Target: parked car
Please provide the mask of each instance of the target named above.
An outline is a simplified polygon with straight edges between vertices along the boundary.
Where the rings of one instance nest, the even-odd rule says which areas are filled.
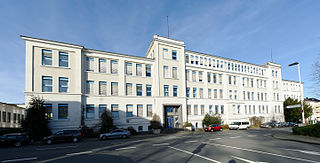
[[[76,143],[81,140],[82,136],[82,132],[81,134],[80,130],[61,130],[50,136],[46,137],[43,139],[43,143],[48,144],[50,144],[58,142],[72,142]]]
[[[272,128],[276,127],[276,123],[274,122],[268,122],[261,124],[260,128],[261,127],[262,128]]]
[[[205,130],[206,132],[210,132],[209,131],[211,132],[216,131],[222,131],[223,130],[221,125],[219,124],[213,124],[211,125],[206,127]]]
[[[0,136],[0,145],[2,146],[6,146],[11,145],[9,146],[15,145],[13,146],[20,147],[22,145],[30,144],[31,140],[30,140],[29,136],[24,133],[9,133],[11,134],[6,134],[2,136]]]
[[[248,129],[250,127],[250,123],[248,121],[245,121],[241,122],[233,122],[229,125],[229,129],[232,130],[244,129]]]
[[[276,127],[285,127],[285,123],[284,122],[280,122],[276,124]]]
[[[295,123],[293,122],[286,122],[285,127],[291,127],[295,125]]]
[[[101,140],[105,140],[111,138],[127,138],[131,136],[130,132],[126,130],[121,129],[118,129],[114,130],[108,133],[104,133],[99,135],[99,139]]]

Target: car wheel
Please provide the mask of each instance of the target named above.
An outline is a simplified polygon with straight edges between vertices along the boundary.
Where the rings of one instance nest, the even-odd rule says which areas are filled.
[[[120,136],[123,138],[127,138],[127,136],[125,135]]]
[[[220,128],[220,132],[221,131],[224,129]]]
[[[14,143],[15,147],[19,147],[23,144],[22,143],[18,141],[17,143],[16,141],[15,145]]]
[[[51,143],[52,145],[52,140],[50,139],[49,139],[45,142],[50,145]]]
[[[214,132],[214,130],[212,129],[209,131]]]
[[[78,142],[78,138],[75,137],[71,140],[75,143],[77,143]]]
[[[102,136],[102,140],[106,140],[108,138],[106,136]]]

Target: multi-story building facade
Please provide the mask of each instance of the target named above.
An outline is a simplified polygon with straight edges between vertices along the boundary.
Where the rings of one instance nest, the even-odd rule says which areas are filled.
[[[320,122],[320,100],[315,98],[306,98],[305,100],[306,104],[310,105],[312,108],[312,115],[307,119],[307,123],[308,122],[312,124],[319,122]]]
[[[140,57],[109,52],[90,49],[83,46],[29,37],[21,36],[26,42],[26,86],[25,95],[27,104],[32,96],[40,96],[45,99],[52,130],[67,128],[79,128],[81,119],[81,113],[83,109],[86,126],[95,126],[100,120],[101,113],[105,110],[111,111],[114,120],[114,124],[121,128],[131,126],[140,131],[148,131],[149,122],[155,113],[159,116],[164,127],[182,127],[184,122],[190,122],[196,127],[202,127],[202,119],[206,113],[220,115],[225,123],[241,120],[246,120],[254,116],[263,116],[265,121],[275,120],[284,122],[283,111],[284,92],[292,92],[283,88],[281,83],[298,83],[281,80],[281,65],[269,62],[263,65],[259,65],[187,50],[183,41],[176,40],[155,35],[148,49],[145,57]]]
[[[14,104],[9,104],[0,102],[0,129],[3,128],[17,128],[21,127],[21,122],[24,118],[25,113],[25,109]]]

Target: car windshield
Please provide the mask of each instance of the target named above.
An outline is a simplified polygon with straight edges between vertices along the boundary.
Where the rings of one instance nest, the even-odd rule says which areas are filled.
[[[239,122],[232,122],[231,125],[239,125]]]

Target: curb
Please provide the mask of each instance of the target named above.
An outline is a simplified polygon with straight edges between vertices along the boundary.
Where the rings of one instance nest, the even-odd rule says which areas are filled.
[[[301,136],[299,140],[299,138],[289,138],[295,135],[290,135],[289,137],[284,135],[274,134],[273,133],[272,137],[283,140],[292,141],[305,143],[312,144],[320,145],[320,140],[318,143],[315,139],[315,141],[305,140],[300,139],[302,138]]]

